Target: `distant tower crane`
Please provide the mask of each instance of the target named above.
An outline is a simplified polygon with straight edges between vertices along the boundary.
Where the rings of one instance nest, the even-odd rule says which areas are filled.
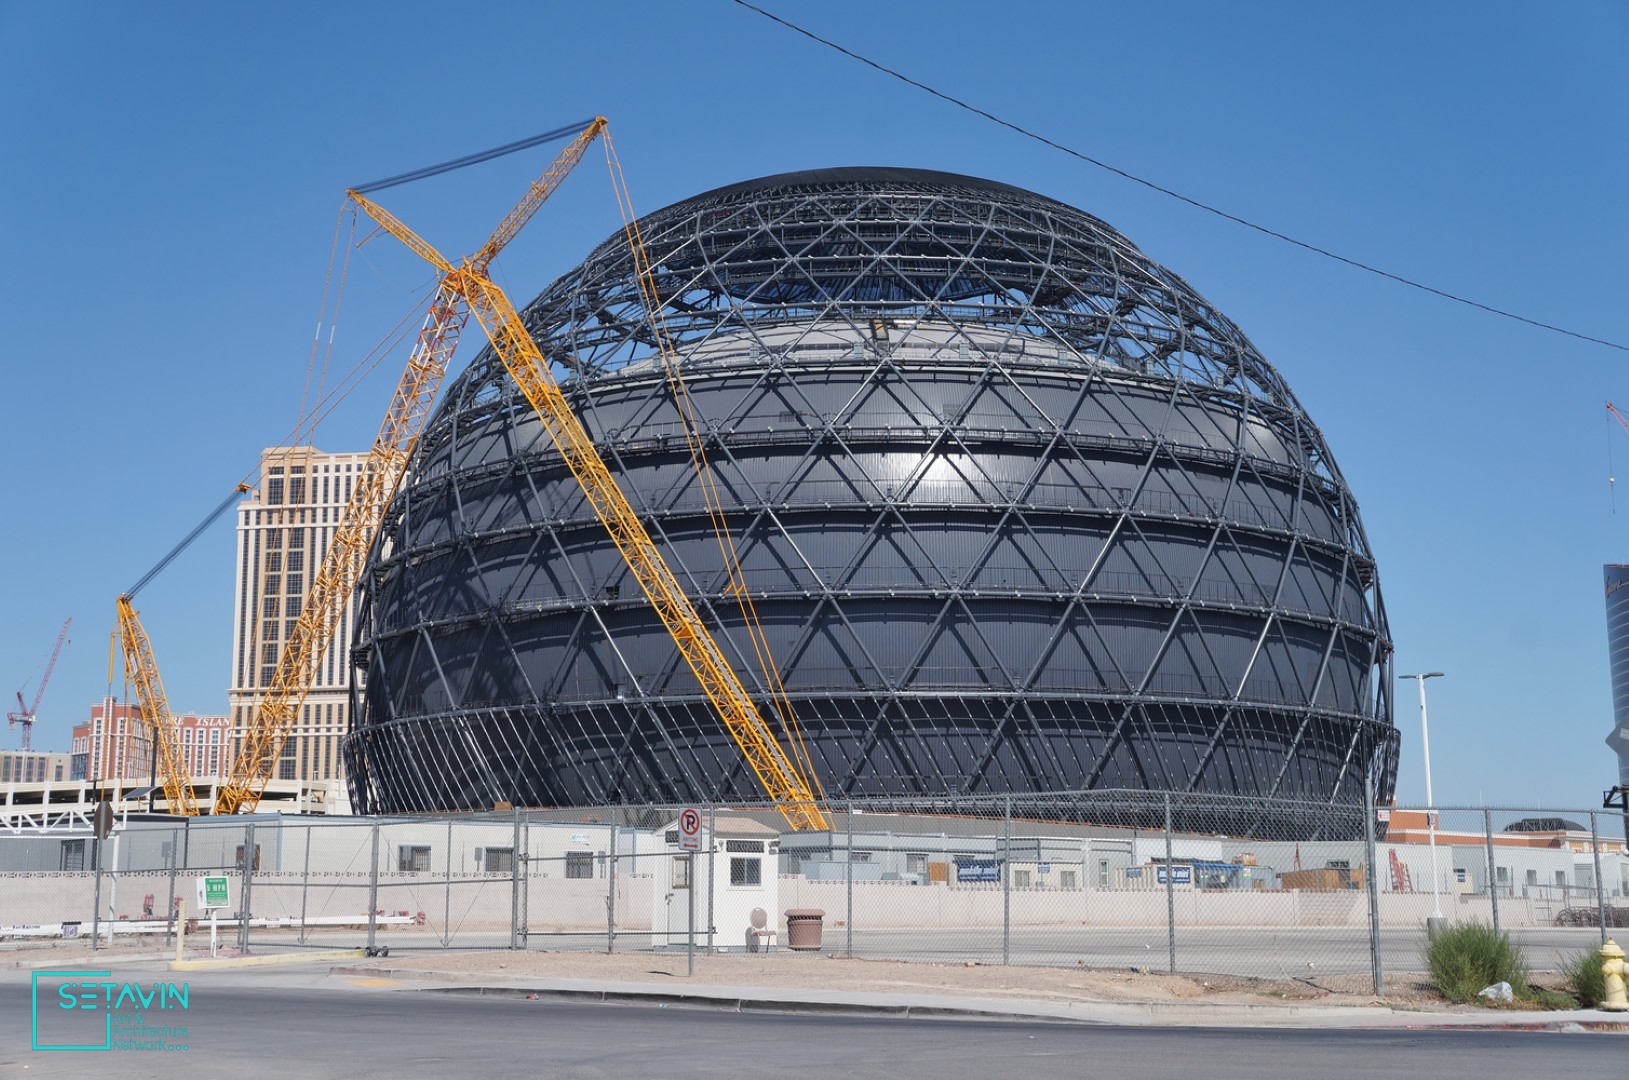
[[[32,704],[25,704],[21,688],[16,693],[19,710],[7,713],[8,725],[14,727],[20,723],[23,727],[20,748],[23,752],[31,751],[31,734],[39,705],[58,659],[68,639],[68,633],[72,620],[70,616],[63,624],[48,662],[42,675]]]

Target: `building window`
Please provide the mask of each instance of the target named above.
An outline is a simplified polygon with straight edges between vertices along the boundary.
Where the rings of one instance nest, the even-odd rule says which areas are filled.
[[[585,879],[594,877],[594,854],[587,852],[567,852],[565,858],[565,877],[569,879]]]
[[[430,870],[431,847],[424,845],[403,845],[398,847],[398,871],[405,872],[425,872]]]
[[[62,840],[61,859],[61,870],[74,872],[83,871],[85,867],[85,847],[86,841],[82,839]]]
[[[482,871],[490,873],[512,873],[514,869],[514,848],[486,848],[479,861]]]
[[[926,875],[928,858],[927,853],[906,853],[906,873],[920,875]]]
[[[1077,872],[1072,870],[1065,870],[1059,872],[1059,883],[1061,888],[1073,890],[1077,888]]]
[[[1108,860],[1099,860],[1098,867],[1098,883],[1099,887],[1107,887],[1109,884],[1109,865]]]
[[[688,889],[690,885],[690,855],[677,855],[673,857],[672,876],[671,874],[673,889]]]
[[[240,871],[245,868],[245,845],[237,845],[235,851],[236,868]],[[252,871],[258,872],[261,867],[261,845],[257,843],[254,847]]]
[[[730,885],[735,886],[744,886],[749,887],[761,885],[761,869],[762,859],[755,858],[731,857],[730,862]]]
[[[1026,888],[1031,886],[1031,873],[1027,870],[1021,870],[1015,869],[1013,873],[1013,886],[1017,888]]]

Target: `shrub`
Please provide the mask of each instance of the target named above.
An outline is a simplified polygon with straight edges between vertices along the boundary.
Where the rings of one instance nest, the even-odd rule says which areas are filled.
[[[1601,957],[1596,949],[1584,949],[1561,961],[1561,968],[1580,1004],[1589,1009],[1599,1005],[1605,996],[1605,978],[1601,969]]]
[[[1477,994],[1484,988],[1502,981],[1509,983],[1516,998],[1532,998],[1527,966],[1519,950],[1507,935],[1480,923],[1457,923],[1442,930],[1429,939],[1425,958],[1428,970],[1438,991],[1451,1001],[1474,1004],[1484,1002]]]

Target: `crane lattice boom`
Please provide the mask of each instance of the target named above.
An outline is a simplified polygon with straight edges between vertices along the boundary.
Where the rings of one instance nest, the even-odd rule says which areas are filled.
[[[501,360],[534,409],[612,539],[762,787],[795,830],[825,829],[828,822],[810,785],[794,759],[788,755],[746,691],[617,484],[550,373],[545,360],[506,295],[485,273],[495,251],[491,243],[457,268],[397,218],[353,191],[351,197],[385,229],[444,273],[443,287],[456,291],[481,324]],[[493,239],[511,237],[542,201],[526,200],[499,225]],[[597,118],[584,135],[590,137],[604,130],[605,118]]]
[[[470,313],[454,267],[437,252],[356,190],[347,195],[392,234],[412,238],[408,246],[444,274],[371,452],[300,611],[300,615],[280,654],[274,674],[244,732],[230,774],[216,796],[216,814],[253,811],[314,682],[353,593],[390,501],[394,497]],[[484,269],[557,188],[605,126],[605,118],[596,118],[561,152],[470,261]]]
[[[469,267],[457,274],[469,303],[503,363],[538,415],[593,508],[724,723],[762,787],[795,830],[822,830],[829,826],[808,781],[759,712],[619,487],[552,376],[537,346],[505,294],[494,282]]]
[[[342,620],[364,562],[378,532],[386,507],[394,496],[469,315],[457,296],[444,286],[438,290],[372,448],[301,607],[300,614],[281,651],[271,679],[243,735],[228,777],[217,793],[214,812],[222,815],[253,811],[325,657],[335,631]]]
[[[169,813],[195,817],[199,811],[189,770],[180,750],[179,740],[150,640],[133,605],[135,595],[195,540],[240,496],[249,490],[248,485],[240,484],[129,590],[117,599],[117,636],[122,648],[125,670],[155,750],[160,780],[165,791]]]
[[[199,812],[196,795],[188,769],[179,749],[174,723],[150,640],[128,595],[118,597],[116,605],[118,630],[126,667],[139,708],[155,746],[159,773],[170,813],[195,817]]]

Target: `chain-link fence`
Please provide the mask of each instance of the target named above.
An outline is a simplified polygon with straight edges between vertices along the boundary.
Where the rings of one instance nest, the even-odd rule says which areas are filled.
[[[228,949],[368,948],[797,951],[926,962],[1065,966],[1312,980],[1338,976],[1384,983],[1422,971],[1426,936],[1435,922],[1484,922],[1510,934],[1535,969],[1554,968],[1629,921],[1629,862],[1620,814],[1591,810],[1331,808],[1323,804],[1135,792],[1096,792],[1039,796],[865,801],[831,806],[826,830],[791,832],[770,808],[609,807],[402,819],[260,817],[123,823],[108,840],[64,832],[0,835],[0,938],[8,948],[77,939],[88,948],[135,945],[170,949],[183,928],[198,947]],[[218,907],[200,910],[207,878],[226,880],[210,899]]]

